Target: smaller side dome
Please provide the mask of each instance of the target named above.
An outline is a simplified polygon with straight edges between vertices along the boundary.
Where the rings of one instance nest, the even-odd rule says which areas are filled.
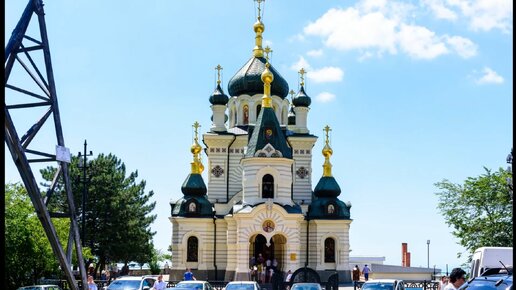
[[[301,86],[300,90],[297,95],[293,98],[292,103],[295,105],[293,106],[305,107],[309,107],[309,106],[311,103],[311,98],[306,94],[303,86]]]
[[[226,95],[224,93],[220,85],[221,84],[218,84],[215,90],[211,96],[210,96],[209,100],[212,105],[225,105],[228,103],[229,97]]]

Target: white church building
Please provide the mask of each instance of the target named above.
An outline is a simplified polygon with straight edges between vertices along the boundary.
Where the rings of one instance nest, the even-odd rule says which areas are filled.
[[[172,228],[171,247],[172,253],[169,280],[181,280],[186,268],[191,268],[198,280],[251,280],[250,269],[261,257],[277,262],[277,269],[284,273],[306,267],[315,271],[324,282],[330,274],[338,273],[340,282],[350,281],[349,232],[352,220],[350,214],[351,203],[340,200],[341,189],[332,174],[330,159],[332,152],[328,135],[330,128],[326,126],[322,153],[325,159],[323,166],[323,176],[315,180],[316,186],[312,185],[312,150],[319,137],[310,133],[307,122],[311,101],[304,88],[304,70],[300,71],[301,78],[299,92],[292,92],[292,101],[288,99],[289,85],[268,60],[269,48],[262,48],[262,37],[265,27],[261,20],[260,1],[258,1],[258,17],[254,25],[255,45],[251,57],[229,81],[226,95],[221,85],[220,76],[215,89],[209,99],[212,111],[212,125],[209,131],[203,134],[200,141],[195,122],[195,136],[191,151],[193,155],[190,172],[181,188],[183,195],[179,200],[172,200],[170,221]],[[206,164],[202,164],[200,154],[206,153]],[[207,169],[207,181],[200,174]]]

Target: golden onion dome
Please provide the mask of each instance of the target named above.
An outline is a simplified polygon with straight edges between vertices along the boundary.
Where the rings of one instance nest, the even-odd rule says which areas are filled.
[[[327,143],[323,148],[322,153],[324,157],[328,158],[333,154],[333,150],[331,148]]]
[[[269,63],[266,64],[266,69],[262,72],[261,76],[261,80],[266,84],[270,84],[272,83],[274,79],[274,75],[272,73],[268,68],[269,67]]]
[[[263,33],[264,29],[265,29],[264,24],[260,21],[259,20],[254,24],[253,28],[255,33]]]
[[[202,147],[196,142],[191,146],[191,153],[194,154],[198,154],[202,151]]]

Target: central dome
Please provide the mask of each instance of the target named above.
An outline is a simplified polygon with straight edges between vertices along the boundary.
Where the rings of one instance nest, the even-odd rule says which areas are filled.
[[[238,96],[242,94],[246,94],[251,95],[264,93],[264,84],[261,79],[261,74],[265,69],[266,59],[263,57],[253,57],[230,79],[228,86],[228,91],[231,96]],[[289,87],[286,81],[275,69],[272,65],[268,68],[272,72],[274,81],[271,84],[271,95],[276,95],[283,99],[288,95]]]

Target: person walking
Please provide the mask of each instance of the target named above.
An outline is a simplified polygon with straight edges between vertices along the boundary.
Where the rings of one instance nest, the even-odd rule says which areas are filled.
[[[189,268],[187,268],[185,273],[184,274],[184,281],[196,280],[196,279],[191,271],[191,269]]]
[[[155,281],[153,286],[153,290],[165,290],[167,285],[168,284],[163,281],[163,275],[161,274],[159,274],[156,281]]]
[[[456,290],[460,287],[465,283],[465,279],[466,273],[463,269],[459,268],[453,268],[451,272],[449,278],[449,283],[445,286],[444,290]]]
[[[365,282],[366,280],[367,282],[369,278],[369,274],[371,271],[367,264],[366,264],[363,269],[362,272],[364,275]]]
[[[360,270],[358,266],[359,265],[355,265],[355,266],[352,271],[352,278],[355,289],[357,286],[357,284],[360,279]]]
[[[88,287],[89,290],[98,290],[96,283],[95,283],[92,275],[89,275],[87,279]]]
[[[446,286],[448,283],[448,277],[446,276],[442,276],[439,283],[439,289],[437,290],[444,290]]]

